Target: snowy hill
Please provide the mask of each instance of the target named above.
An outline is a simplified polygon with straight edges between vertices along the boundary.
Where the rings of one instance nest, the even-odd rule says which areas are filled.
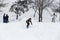
[[[0,40],[60,40],[60,23],[41,23],[37,22],[32,19],[33,23],[33,25],[30,25],[28,30],[26,27],[25,19],[22,19],[24,20],[17,22],[19,21],[12,23],[8,23],[6,24],[0,23]]]

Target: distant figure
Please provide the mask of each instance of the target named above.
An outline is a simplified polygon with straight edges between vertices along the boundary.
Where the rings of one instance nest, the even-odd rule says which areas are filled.
[[[9,18],[8,14],[4,14],[3,17],[3,23],[8,23],[9,22],[8,18]]]
[[[6,23],[10,22],[9,21],[8,18],[9,18],[8,14],[6,14]]]
[[[32,22],[30,17],[29,19],[26,20],[27,26],[28,29],[30,24],[30,22],[32,26]]]
[[[52,20],[52,22],[55,22],[55,19],[57,15],[54,13],[53,13],[52,17],[53,15]]]
[[[3,23],[6,23],[6,14],[4,14],[3,17]]]

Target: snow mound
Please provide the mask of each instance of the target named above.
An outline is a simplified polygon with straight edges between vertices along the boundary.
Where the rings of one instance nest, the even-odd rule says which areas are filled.
[[[34,20],[32,20],[33,24],[34,25],[30,25],[28,30],[26,27],[26,25],[25,20],[27,19],[24,19],[22,20],[18,22],[19,21],[12,23],[6,23],[8,24],[4,23],[0,23],[0,40],[60,40],[60,24],[58,23],[41,23],[37,22]]]

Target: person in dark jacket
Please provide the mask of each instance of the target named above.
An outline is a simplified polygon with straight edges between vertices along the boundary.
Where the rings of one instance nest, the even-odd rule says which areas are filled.
[[[6,14],[6,23],[10,22],[9,21],[8,18],[9,18],[8,14]]]
[[[30,17],[29,19],[26,20],[27,26],[28,29],[30,24],[30,22],[32,26],[32,22]]]
[[[3,23],[6,23],[6,15],[4,13],[3,18]]]

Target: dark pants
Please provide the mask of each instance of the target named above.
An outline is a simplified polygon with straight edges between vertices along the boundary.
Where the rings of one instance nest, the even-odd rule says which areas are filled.
[[[29,23],[27,23],[27,28],[29,28]]]
[[[6,19],[4,17],[3,19],[3,23],[6,23]]]
[[[3,23],[8,23],[9,21],[7,19],[3,19]]]
[[[3,18],[3,23],[5,23],[6,22]]]

